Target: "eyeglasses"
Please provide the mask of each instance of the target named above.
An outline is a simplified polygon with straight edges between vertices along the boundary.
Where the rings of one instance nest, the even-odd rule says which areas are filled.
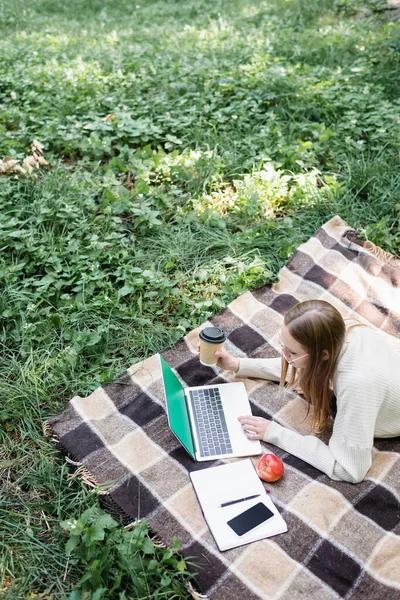
[[[308,353],[305,354],[295,358],[290,358],[294,355],[293,354],[285,345],[282,338],[281,334],[279,332],[278,337],[278,343],[280,347],[282,355],[289,364],[293,364],[297,361],[309,355],[308,354]]]

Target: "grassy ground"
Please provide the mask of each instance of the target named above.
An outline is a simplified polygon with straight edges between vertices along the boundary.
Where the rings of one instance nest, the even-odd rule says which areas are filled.
[[[76,556],[67,562],[61,521],[75,517],[96,504],[96,497],[76,478],[42,434],[42,421],[59,411],[73,394],[85,395],[138,360],[172,344],[243,291],[271,281],[295,248],[335,213],[387,251],[400,252],[400,176],[399,172],[400,112],[399,27],[384,20],[371,1],[367,18],[356,17],[364,3],[353,0],[236,0],[138,1],[73,0],[63,5],[55,0],[3,0],[0,28],[0,156],[24,159],[34,138],[43,143],[51,169],[29,178],[6,176],[0,177],[1,237],[0,274],[1,362],[1,446],[0,595],[5,598],[60,598],[73,588],[83,568]],[[165,597],[176,597],[167,579],[163,581]]]

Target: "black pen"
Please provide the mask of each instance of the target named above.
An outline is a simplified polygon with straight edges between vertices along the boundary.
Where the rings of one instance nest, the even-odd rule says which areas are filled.
[[[255,498],[260,496],[260,494],[254,494],[256,495],[251,495],[251,496],[238,499],[222,503],[220,506],[221,508],[245,501]]]

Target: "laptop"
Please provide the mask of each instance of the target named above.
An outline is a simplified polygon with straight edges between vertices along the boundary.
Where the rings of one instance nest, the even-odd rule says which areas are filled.
[[[224,458],[240,457],[261,454],[261,443],[257,440],[249,440],[245,434],[238,420],[239,416],[252,414],[250,405],[244,384],[239,382],[207,386],[201,386],[184,388],[177,377],[163,357],[159,354],[165,394],[169,425],[171,430],[192,458],[196,461],[206,461]]]

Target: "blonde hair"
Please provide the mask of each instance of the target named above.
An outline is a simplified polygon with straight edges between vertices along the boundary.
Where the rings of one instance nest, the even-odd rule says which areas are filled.
[[[297,370],[292,364],[291,374],[288,384],[289,388],[300,388],[308,403],[307,414],[313,406],[312,426],[320,432],[325,430],[332,414],[331,405],[331,383],[341,349],[345,340],[346,332],[346,327],[343,317],[336,308],[327,302],[319,300],[309,300],[296,305],[285,314],[284,322],[291,336],[306,349],[309,356],[306,367]],[[284,386],[289,364],[282,355],[282,370],[280,386]]]

